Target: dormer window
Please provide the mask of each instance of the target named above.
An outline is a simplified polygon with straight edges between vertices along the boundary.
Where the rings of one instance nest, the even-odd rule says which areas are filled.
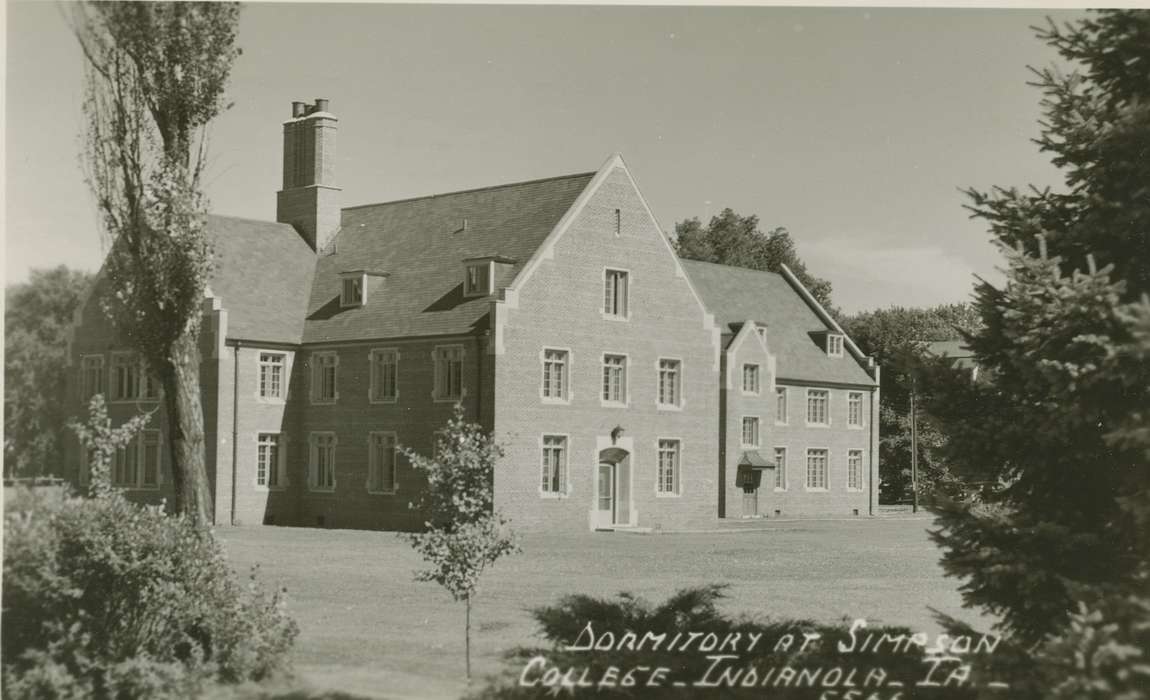
[[[365,288],[364,279],[366,275],[362,274],[349,274],[344,276],[342,280],[341,303],[341,307],[352,307],[365,305]]]
[[[828,333],[826,337],[826,349],[828,356],[837,357],[843,357],[843,349],[844,337],[840,334]]]
[[[493,261],[475,262],[467,264],[465,277],[464,294],[469,297],[486,296],[491,294],[493,277],[492,271]]]

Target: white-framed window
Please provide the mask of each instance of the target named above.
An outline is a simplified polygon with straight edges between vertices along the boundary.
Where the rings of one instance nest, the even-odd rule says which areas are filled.
[[[806,454],[806,489],[811,490],[826,490],[828,482],[828,450],[821,448],[809,448]]]
[[[760,443],[760,431],[759,418],[756,416],[744,416],[742,419],[742,429],[741,433],[742,445],[745,447],[758,447]]]
[[[829,408],[829,390],[821,389],[807,389],[807,412],[806,421],[808,425],[830,425]]]
[[[441,401],[462,399],[463,393],[463,358],[464,354],[462,345],[453,345],[449,346],[437,346],[434,350],[435,377],[434,392],[434,399]]]
[[[541,394],[544,399],[556,401],[567,401],[569,389],[568,383],[570,354],[567,350],[551,348],[544,348],[542,359],[542,381]]]
[[[747,394],[759,395],[760,391],[760,365],[753,363],[745,363],[742,367],[742,393]]]
[[[395,432],[369,432],[369,463],[367,489],[369,493],[394,493],[397,489],[397,437]]]
[[[364,275],[362,274],[343,276],[341,290],[341,307],[348,307],[360,306],[365,303],[364,294]]]
[[[657,495],[675,495],[679,494],[680,482],[681,442],[676,439],[658,439]]]
[[[337,353],[333,351],[321,351],[312,353],[311,358],[311,398],[313,403],[334,403],[338,398],[338,391],[337,386],[339,361]]]
[[[847,424],[851,427],[863,427],[863,396],[862,392],[849,392],[847,396]]]
[[[370,377],[369,382],[369,393],[370,401],[374,403],[386,403],[395,402],[398,398],[398,376],[399,354],[398,350],[393,348],[372,349],[369,354]]]
[[[542,439],[541,458],[541,494],[557,496],[567,494],[567,435],[544,435]]]
[[[787,447],[774,447],[774,454],[776,465],[774,483],[774,489],[777,491],[785,491],[787,488]]]
[[[618,354],[603,354],[603,377],[602,402],[612,404],[627,404],[627,356]]]
[[[258,433],[257,438],[257,455],[256,486],[272,489],[283,488],[286,484],[284,471],[285,455],[282,436],[278,433]]]
[[[162,461],[161,442],[161,431],[156,429],[147,429],[141,431],[127,444],[117,449],[113,459],[111,479],[113,486],[132,489],[147,489],[159,487]]]
[[[610,318],[627,319],[629,311],[628,304],[629,282],[629,275],[628,271],[607,268],[605,272],[604,283],[604,302],[603,313]]]
[[[848,490],[863,490],[863,451],[859,449],[848,450],[847,463],[847,486]]]
[[[97,394],[105,393],[104,355],[86,355],[81,357],[81,375],[82,397],[85,401]]]
[[[842,357],[843,355],[844,338],[841,334],[829,333],[827,336],[827,355],[835,357]]]
[[[309,489],[315,491],[334,491],[336,480],[335,476],[337,439],[335,434],[331,432],[312,432],[309,436]]]
[[[658,363],[658,371],[657,402],[660,407],[676,408],[681,406],[682,364],[679,359],[659,358]]]
[[[786,425],[788,422],[788,389],[785,387],[776,387],[776,411],[775,422],[779,425]]]
[[[286,369],[287,365],[287,353],[264,351],[260,351],[258,357],[258,397],[264,399],[285,399],[287,383]]]
[[[492,273],[493,262],[488,261],[477,263],[466,264],[465,275],[464,295],[469,297],[484,296],[492,293]]]

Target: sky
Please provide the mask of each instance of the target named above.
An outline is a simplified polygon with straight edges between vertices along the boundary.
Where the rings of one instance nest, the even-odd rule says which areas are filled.
[[[689,217],[705,220],[727,207],[759,216],[763,230],[786,226],[810,272],[833,282],[833,301],[849,313],[894,305],[921,306],[970,300],[974,274],[996,282],[1001,261],[981,222],[969,218],[961,188],[1061,184],[1061,176],[1031,141],[1038,133],[1039,97],[1026,66],[1047,66],[1058,58],[1029,29],[1051,15],[1063,21],[1080,13],[1029,10],[896,8],[488,6],[262,3],[244,6],[238,40],[243,52],[232,72],[227,96],[235,105],[212,124],[207,193],[216,213],[272,220],[281,176],[282,122],[290,116],[290,102],[327,98],[340,121],[336,178],[347,206],[595,170],[614,152],[621,153],[664,230]],[[5,272],[8,284],[26,279],[30,269],[62,265],[95,271],[106,247],[80,167],[82,57],[56,3],[12,3],[7,5]]]

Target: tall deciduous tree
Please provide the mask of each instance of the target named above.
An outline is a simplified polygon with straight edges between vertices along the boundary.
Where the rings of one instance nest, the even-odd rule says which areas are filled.
[[[465,659],[467,678],[471,676],[470,650],[471,608],[482,573],[502,557],[519,550],[516,538],[507,520],[495,509],[493,487],[495,463],[504,455],[501,446],[478,425],[466,421],[462,407],[457,404],[452,418],[444,429],[437,433],[434,456],[429,458],[409,448],[402,448],[402,452],[427,479],[427,486],[416,505],[426,517],[424,532],[404,536],[429,566],[416,574],[417,580],[438,583],[448,591],[456,601],[465,603]]]
[[[1005,485],[985,503],[949,505],[941,512],[936,538],[944,550],[944,568],[964,580],[965,601],[1001,615],[1004,627],[1026,641],[1036,641],[1060,630],[1078,594],[1113,586],[1139,588],[1139,570],[1150,557],[1150,300],[1150,48],[1150,11],[1103,11],[1070,26],[1041,28],[1037,34],[1077,68],[1070,72],[1036,71],[1044,113],[1039,144],[1065,172],[1066,193],[1005,190],[970,194],[975,215],[986,220],[1010,263],[1005,288],[983,282],[975,288],[983,328],[967,340],[978,363],[992,374],[989,384],[958,381],[942,367],[930,375],[936,397],[928,407],[947,426],[949,455],[957,462],[990,470]]]
[[[787,266],[827,311],[833,311],[830,282],[813,276],[799,257],[795,244],[787,229],[780,227],[765,233],[760,230],[757,215],[741,216],[727,207],[705,226],[696,218],[688,219],[676,224],[674,244],[677,253],[684,258],[779,273],[783,265]]]
[[[66,333],[84,293],[91,281],[91,274],[61,266],[48,270],[32,270],[28,282],[6,288],[5,332],[5,397],[4,401],[5,469],[7,475],[27,476],[60,474],[61,445],[66,421],[64,380],[65,372]]]
[[[204,433],[199,380],[201,307],[213,262],[212,249],[205,227],[206,202],[200,187],[205,163],[206,125],[225,108],[224,90],[233,63],[240,52],[235,43],[240,6],[233,3],[91,3],[76,6],[74,28],[86,58],[86,166],[111,249],[105,267],[108,292],[100,302],[120,336],[141,352],[161,382],[168,425],[177,509],[204,524],[212,518],[211,498],[204,461]]]

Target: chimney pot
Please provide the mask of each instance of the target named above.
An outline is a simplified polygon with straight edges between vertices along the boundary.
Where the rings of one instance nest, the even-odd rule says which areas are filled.
[[[314,111],[323,112],[328,112],[329,99],[317,98],[315,102],[315,107]]]
[[[292,101],[292,117],[297,118],[303,116],[305,108],[305,103],[300,101]]]

